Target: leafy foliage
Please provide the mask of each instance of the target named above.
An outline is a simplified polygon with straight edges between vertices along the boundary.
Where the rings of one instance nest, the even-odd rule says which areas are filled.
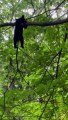
[[[0,119],[3,120],[30,120],[28,119],[35,120],[67,120],[68,116],[68,63],[68,34],[67,37],[68,31],[68,23],[64,23],[66,24],[61,25],[45,27],[32,26],[28,26],[28,27],[24,32],[24,37],[25,41],[24,45],[24,49],[23,49],[19,47],[18,52],[18,68],[17,70],[16,52],[17,52],[13,47],[13,34],[14,28],[12,27],[4,27],[0,28]],[[67,17],[67,1],[65,0],[64,1],[60,0],[52,0],[48,1],[42,0],[22,0],[15,0],[17,1],[9,0],[0,0],[0,24],[7,22],[14,22],[16,18],[20,17],[23,13],[27,19],[27,21],[41,22],[52,21],[59,19],[62,19]]]

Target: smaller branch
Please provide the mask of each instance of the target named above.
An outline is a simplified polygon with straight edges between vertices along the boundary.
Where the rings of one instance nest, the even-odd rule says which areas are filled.
[[[3,116],[5,112],[6,107],[6,103],[5,98],[6,98],[7,88],[6,90],[3,94],[4,98],[4,102],[3,109],[4,107],[3,112],[1,116],[1,120],[3,119]]]
[[[58,4],[58,6],[54,9],[57,10],[58,10],[61,5],[66,1],[64,0],[62,2]]]
[[[68,34],[67,32],[67,28],[66,27],[66,32],[64,38],[64,42],[66,42]]]
[[[42,115],[40,115],[38,120],[41,120],[42,117],[48,104],[51,97],[51,95],[50,95],[47,101],[46,102],[46,103],[41,114]]]
[[[16,60],[17,68],[17,72],[19,70],[18,65],[18,47],[16,50]]]
[[[62,48],[61,48],[58,54],[58,58],[56,70],[56,80],[58,77],[58,72],[60,59],[62,50]]]

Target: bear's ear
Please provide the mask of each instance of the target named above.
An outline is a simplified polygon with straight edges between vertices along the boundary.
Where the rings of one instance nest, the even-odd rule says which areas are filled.
[[[22,18],[24,18],[24,15],[22,15]]]

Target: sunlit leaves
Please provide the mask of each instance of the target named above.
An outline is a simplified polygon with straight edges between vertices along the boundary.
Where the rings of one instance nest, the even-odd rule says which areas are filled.
[[[64,41],[65,33],[68,32],[67,26],[67,22],[66,24],[49,27],[28,26],[26,30],[25,29],[23,33],[24,37],[24,49],[22,49],[19,44],[18,53],[18,70],[17,68],[16,53],[16,49],[14,49],[13,44],[13,40],[14,28],[8,28],[4,27],[0,29],[0,119],[7,120],[19,120],[17,119],[26,120],[56,120],[60,119],[60,120],[64,119],[67,120],[68,100],[68,47],[68,37],[66,38],[66,42]],[[24,14],[27,21],[42,22],[54,21],[53,16],[55,19],[55,17],[59,19],[60,13],[58,13],[57,10],[53,10],[51,9],[57,7],[58,3],[58,2],[62,2],[61,0],[57,2],[57,1],[53,0],[49,1],[35,0],[36,1],[30,0],[15,0],[17,1],[9,0],[0,0],[0,24],[6,22],[14,22],[16,18],[20,17],[23,13]],[[53,15],[55,12],[58,16]],[[64,5],[64,7],[67,7],[67,5]],[[61,55],[60,53],[61,50]],[[64,9],[65,12],[65,8]]]

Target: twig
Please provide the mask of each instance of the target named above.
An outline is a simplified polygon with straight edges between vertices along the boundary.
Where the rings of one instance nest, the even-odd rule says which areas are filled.
[[[51,97],[51,95],[50,95],[47,101],[46,102],[46,103],[42,112],[41,115],[40,115],[38,120],[41,120],[42,116],[44,113],[48,103]]]
[[[61,53],[62,51],[62,47],[58,54],[58,58],[56,70],[56,80],[58,76],[58,71],[60,59]]]
[[[16,53],[16,60],[17,68],[17,72],[19,70],[18,65],[18,48],[17,46]]]

